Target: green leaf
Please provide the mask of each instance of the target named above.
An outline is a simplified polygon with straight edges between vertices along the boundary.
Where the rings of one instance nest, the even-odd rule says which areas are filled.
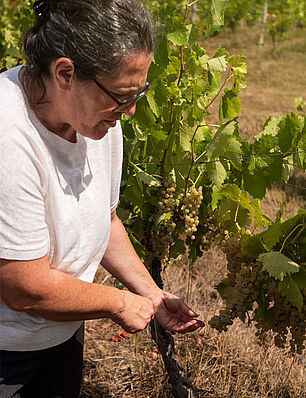
[[[240,243],[242,247],[249,256],[257,258],[261,253],[265,252],[266,249],[265,249],[259,236],[255,235],[249,235],[245,234],[247,235],[243,235],[240,241]]]
[[[141,101],[137,102],[136,112],[133,119],[146,128],[147,128],[154,125],[155,123],[155,119],[154,115],[152,111],[148,105],[148,103],[144,97]]]
[[[224,186],[218,191],[219,198],[223,197],[227,197],[227,198],[232,200],[233,201],[239,201],[240,195],[241,190],[240,189],[237,185],[233,184],[228,184]]]
[[[223,299],[231,298],[233,294],[233,290],[231,284],[231,282],[229,278],[225,278],[215,287],[216,289]]]
[[[179,135],[177,136],[177,140],[178,150],[181,151],[186,152],[190,152],[191,148],[191,144],[188,136],[185,130],[184,129],[180,129]]]
[[[269,185],[269,182],[265,176],[262,172],[257,170],[254,174],[255,175],[252,175],[246,172],[243,173],[244,189],[245,189],[255,198],[262,198],[265,196],[266,190]]]
[[[226,152],[224,153],[224,157],[231,160],[231,162],[235,167],[236,169],[241,170],[241,165],[242,161],[241,156],[242,158],[243,153],[241,149],[241,143],[235,139],[230,139]]]
[[[259,137],[258,138],[262,135],[268,135],[266,134],[273,136],[277,135],[279,131],[279,123],[281,119],[280,117],[269,117],[265,123],[264,125],[264,129],[262,133],[255,138]]]
[[[235,117],[239,114],[241,113],[241,106],[240,99],[237,97],[236,92],[235,94],[233,90],[224,89],[225,93],[220,99],[219,112],[219,117],[221,122],[225,119],[230,119]]]
[[[294,281],[291,275],[286,275],[284,279],[279,284],[279,289],[282,294],[287,298],[289,302],[293,305],[300,311],[302,310],[303,304],[303,296],[298,286]]]
[[[258,261],[262,262],[264,270],[268,272],[270,276],[276,279],[283,281],[285,276],[288,274],[299,272],[300,267],[288,257],[279,252],[272,252],[268,253],[264,253],[258,256]]]
[[[289,115],[286,115],[285,119],[284,117],[279,124],[279,128],[278,139],[279,145],[282,152],[285,152],[297,149],[293,147],[293,141],[296,131],[300,129],[300,121],[297,115],[293,113]]]
[[[269,227],[267,231],[264,232],[263,237],[263,242],[265,245],[269,250],[273,248],[274,247],[276,243],[278,243],[281,237],[282,237],[281,224],[280,222],[276,222]]]
[[[214,185],[217,187],[221,186],[225,180],[227,176],[227,170],[226,170],[221,162],[217,161],[218,162],[213,162],[208,164],[207,167],[207,172],[208,176]]]
[[[260,171],[261,171],[268,166],[268,163],[262,158],[259,157],[255,158],[255,157],[250,159],[247,168],[250,174],[255,175],[253,174],[259,170]]]
[[[155,62],[159,65],[164,68],[166,68],[169,62],[168,53],[169,49],[168,46],[168,42],[165,36],[164,38],[160,40],[160,43],[157,49],[153,54],[153,62]]]
[[[303,98],[304,97],[298,97],[294,99],[295,106],[299,111],[303,111],[303,109],[306,104],[306,103]]]
[[[155,178],[151,175],[147,173],[138,167],[139,166],[134,165],[134,169],[136,173],[136,175],[141,181],[150,186],[158,187],[161,186],[161,183]]]
[[[205,39],[209,37],[220,29],[224,24],[224,13],[227,2],[227,0],[210,0],[210,5],[209,14],[208,25],[205,34]]]
[[[216,58],[212,58],[207,61],[207,66],[209,71],[212,72],[222,72],[226,71],[227,67],[227,65],[226,56],[224,55]]]
[[[292,277],[294,281],[298,286],[301,289],[306,289],[306,271],[303,269],[301,267],[299,272],[292,275]]]
[[[267,224],[265,219],[263,216],[263,211],[261,208],[261,204],[259,199],[258,198],[251,201],[251,205],[253,208],[255,213],[254,216],[254,225],[257,229],[257,227],[268,226],[265,224]]]
[[[186,26],[181,22],[174,21],[173,26],[175,30],[167,34],[167,39],[173,43],[173,44],[181,46],[182,45],[188,45],[189,39],[190,34],[192,25],[186,25]]]
[[[235,131],[236,127],[236,121],[230,121],[224,125],[219,129],[217,131],[210,142],[207,146],[207,157],[209,161],[218,158],[225,153],[228,147],[228,143],[230,138],[231,138]]]

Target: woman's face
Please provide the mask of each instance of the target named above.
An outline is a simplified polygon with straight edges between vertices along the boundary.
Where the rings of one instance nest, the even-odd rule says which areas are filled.
[[[121,111],[116,111],[117,103],[93,81],[84,83],[77,81],[71,91],[70,101],[63,106],[69,107],[65,112],[69,119],[68,122],[71,127],[82,135],[95,140],[101,139],[108,131],[108,129],[115,126],[117,120],[124,114],[131,116],[135,113],[136,106],[135,102],[129,105]],[[112,96],[119,100],[127,99],[136,95],[145,85],[148,71],[152,58],[152,54],[141,53],[126,58],[119,73],[115,76],[104,75],[96,79]]]

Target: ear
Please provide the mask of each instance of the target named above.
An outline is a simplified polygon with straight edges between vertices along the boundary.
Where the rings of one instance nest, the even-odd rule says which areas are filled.
[[[54,80],[55,84],[61,89],[64,90],[68,90],[71,88],[75,72],[73,63],[70,59],[63,57],[62,58],[58,58],[53,64],[51,68],[51,70]]]

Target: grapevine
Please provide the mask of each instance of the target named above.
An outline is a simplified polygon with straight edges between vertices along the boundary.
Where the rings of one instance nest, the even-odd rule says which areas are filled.
[[[304,328],[302,321],[304,288],[295,282],[296,277],[303,274],[305,261],[298,258],[303,232],[293,245],[288,245],[295,233],[289,238],[291,231],[280,232],[288,224],[274,223],[262,213],[260,202],[272,182],[280,184],[288,179],[294,166],[305,171],[305,116],[292,113],[282,117],[272,117],[267,120],[261,133],[256,136],[253,143],[246,142],[239,134],[239,115],[241,110],[239,92],[246,87],[246,72],[245,57],[229,55],[224,49],[219,49],[211,58],[199,43],[198,38],[199,33],[194,25],[188,25],[188,3],[182,16],[168,17],[175,14],[172,2],[160,7],[158,17],[169,30],[157,49],[148,76],[152,89],[138,107],[135,118],[124,120],[126,166],[124,173],[120,209],[132,215],[126,225],[134,239],[135,247],[150,270],[157,261],[165,267],[188,250],[189,259],[193,262],[214,243],[221,246],[226,253],[228,261],[228,275],[218,288],[226,307],[209,322],[219,331],[227,330],[236,318],[256,325],[259,343],[273,333],[275,345],[286,348],[288,338],[293,352],[300,353],[304,346],[302,335]],[[260,257],[277,251],[297,264],[295,276],[291,278],[290,270],[278,279],[271,275]],[[206,120],[211,104],[219,98],[219,123],[211,126]],[[266,231],[265,239],[248,231],[263,227]],[[261,251],[249,253],[246,249],[254,240]],[[275,310],[280,306],[290,309],[291,318]],[[261,244],[261,239],[269,241]],[[282,253],[284,244],[286,254]]]

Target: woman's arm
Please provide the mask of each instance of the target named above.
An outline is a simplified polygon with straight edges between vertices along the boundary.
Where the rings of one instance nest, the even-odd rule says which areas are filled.
[[[110,240],[106,251],[101,263],[108,271],[118,279],[131,291],[152,300],[154,308],[155,315],[160,324],[165,328],[172,331],[184,333],[192,331],[204,326],[204,322],[194,319],[199,315],[193,311],[178,297],[163,291],[156,285],[148,271],[136,253],[129,239],[124,227],[115,212],[112,215]]]
[[[153,306],[151,300],[145,298],[127,291],[119,290],[115,288],[85,282],[57,270],[50,268],[47,256],[36,260],[22,261],[0,260],[0,292],[1,298],[11,310],[32,313],[50,320],[59,321],[71,321],[100,318],[104,317],[111,318],[129,332],[133,333],[145,328],[154,315]]]
[[[101,262],[104,268],[114,276],[132,292],[151,299],[162,293],[153,280],[150,274],[138,256],[131,242],[121,221],[114,211],[111,217],[111,232],[108,246]]]

